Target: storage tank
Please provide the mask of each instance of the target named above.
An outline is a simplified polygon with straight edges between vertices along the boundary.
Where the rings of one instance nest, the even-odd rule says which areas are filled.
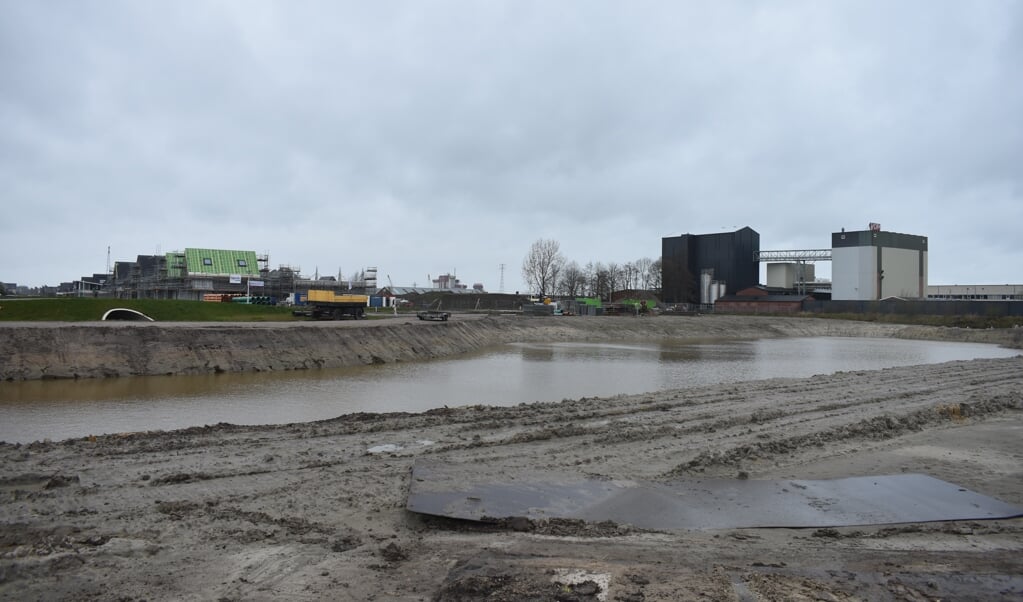
[[[713,285],[712,281],[713,273],[713,269],[706,269],[701,272],[700,289],[700,303],[705,305],[713,303]]]

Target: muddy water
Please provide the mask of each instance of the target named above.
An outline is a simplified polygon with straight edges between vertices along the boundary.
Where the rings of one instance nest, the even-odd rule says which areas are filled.
[[[319,420],[355,412],[421,411],[435,407],[477,404],[501,405],[640,392],[779,377],[807,377],[820,374],[980,358],[1011,357],[1019,352],[990,345],[889,339],[841,338],[803,338],[721,343],[626,345],[560,343],[508,345],[454,359],[423,363],[383,365],[309,372],[145,377],[67,381],[0,382],[0,441],[21,442],[143,430],[163,430],[223,422],[239,424],[273,424]]]

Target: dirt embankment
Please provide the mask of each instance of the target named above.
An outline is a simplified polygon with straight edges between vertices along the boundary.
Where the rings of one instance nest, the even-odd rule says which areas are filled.
[[[465,316],[441,323],[401,318],[359,322],[261,324],[99,323],[21,323],[0,325],[0,380],[20,380],[314,369],[430,359],[457,354],[511,341],[648,341],[660,338],[697,340],[706,339],[749,339],[788,336],[843,336],[898,337],[986,342],[1023,347],[1023,332],[985,331],[801,318],[724,316],[634,318],[529,318],[514,316]]]

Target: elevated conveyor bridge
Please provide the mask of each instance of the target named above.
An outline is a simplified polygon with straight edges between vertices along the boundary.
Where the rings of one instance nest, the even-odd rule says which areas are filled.
[[[810,249],[808,250],[784,250],[762,251],[755,253],[755,260],[762,263],[771,262],[779,262],[796,263],[799,275],[796,287],[798,292],[805,294],[808,284],[814,288],[823,289],[822,283],[807,283],[804,277],[805,272],[802,266],[809,262],[832,261],[832,249]],[[830,283],[826,287],[830,290]]]
[[[787,250],[761,251],[755,254],[756,261],[761,262],[805,262],[828,261],[832,260],[832,249],[812,249],[810,250]]]

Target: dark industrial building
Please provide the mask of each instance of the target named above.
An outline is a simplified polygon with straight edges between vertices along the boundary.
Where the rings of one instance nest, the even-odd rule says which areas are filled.
[[[759,284],[759,264],[756,257],[760,250],[760,235],[748,226],[734,232],[702,235],[685,234],[680,236],[662,238],[662,279],[663,301],[670,303],[710,304],[718,298]]]

